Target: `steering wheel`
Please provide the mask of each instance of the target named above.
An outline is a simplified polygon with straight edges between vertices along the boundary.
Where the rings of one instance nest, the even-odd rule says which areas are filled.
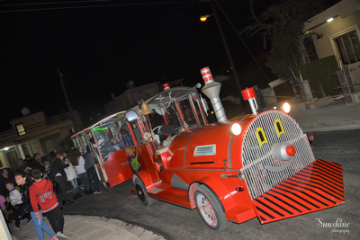
[[[158,134],[162,126],[163,125],[160,125],[156,127],[151,130],[156,134],[155,132],[157,129],[157,134]]]

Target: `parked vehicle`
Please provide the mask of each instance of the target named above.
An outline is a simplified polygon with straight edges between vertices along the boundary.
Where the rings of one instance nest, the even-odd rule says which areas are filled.
[[[166,88],[166,90],[145,101],[141,107],[136,106],[115,118],[113,122],[123,146],[121,157],[127,160],[115,160],[111,167],[117,166],[116,173],[127,175],[130,171],[134,187],[131,192],[136,193],[143,204],[149,206],[160,200],[191,209],[196,208],[202,218],[209,228],[218,231],[225,229],[229,222],[240,223],[258,217],[262,224],[296,216],[336,206],[345,202],[341,164],[314,158],[307,136],[293,118],[283,111],[273,110],[257,113],[254,89],[243,90],[244,99],[249,101],[254,114],[208,124],[206,117],[206,110],[196,89],[186,87]],[[103,155],[97,130],[93,128],[88,138],[94,137],[109,179],[110,170],[106,169],[106,161]],[[106,124],[99,124],[104,134],[113,128]],[[102,126],[108,126],[107,130]]]

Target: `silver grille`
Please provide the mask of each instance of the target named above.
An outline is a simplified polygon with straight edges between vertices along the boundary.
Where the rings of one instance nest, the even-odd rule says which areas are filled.
[[[306,134],[303,134],[302,130],[297,123],[293,119],[283,112],[270,110],[262,113],[256,116],[249,126],[244,136],[242,148],[242,158],[243,168],[241,169],[245,175],[245,180],[250,192],[252,199],[254,199],[302,169],[315,160],[308,140]],[[273,159],[271,152],[272,146],[276,143],[287,143],[295,147],[297,153],[292,157],[290,165],[283,169],[278,171],[270,171],[267,166],[280,169],[284,162],[278,161]],[[256,131],[259,127],[263,128],[265,134],[267,139],[268,143],[264,143],[261,148],[256,135]],[[274,123],[277,118],[281,120],[285,133],[278,136]]]
[[[216,144],[212,145],[209,145],[197,146],[194,151],[194,156],[201,156],[216,155]]]

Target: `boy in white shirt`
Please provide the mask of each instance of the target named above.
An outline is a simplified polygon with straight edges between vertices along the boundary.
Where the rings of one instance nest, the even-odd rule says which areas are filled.
[[[19,224],[20,226],[20,220],[18,212],[20,211],[22,204],[22,197],[20,193],[16,187],[14,187],[15,183],[14,180],[8,180],[6,183],[6,188],[8,189],[9,193],[9,197],[7,197],[7,199],[13,206],[15,210],[15,218],[16,216],[15,223],[15,230],[20,230]]]

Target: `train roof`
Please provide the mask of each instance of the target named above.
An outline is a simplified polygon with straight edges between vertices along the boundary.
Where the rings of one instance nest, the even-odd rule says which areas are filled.
[[[108,123],[112,120],[113,120],[122,116],[126,113],[126,111],[123,111],[116,113],[109,116],[101,120],[89,127],[77,133],[72,136],[71,137],[71,138],[75,137],[80,134],[89,130],[100,125],[103,125]]]
[[[145,101],[144,102],[148,104],[150,108],[154,109],[154,106],[157,106],[162,103],[167,101],[171,98],[177,98],[182,96],[187,95],[197,94],[197,90],[193,88],[182,86],[180,87],[175,87],[165,91],[161,92],[150,98]],[[137,113],[140,109],[141,108],[137,105],[133,107],[128,110],[133,110]]]

